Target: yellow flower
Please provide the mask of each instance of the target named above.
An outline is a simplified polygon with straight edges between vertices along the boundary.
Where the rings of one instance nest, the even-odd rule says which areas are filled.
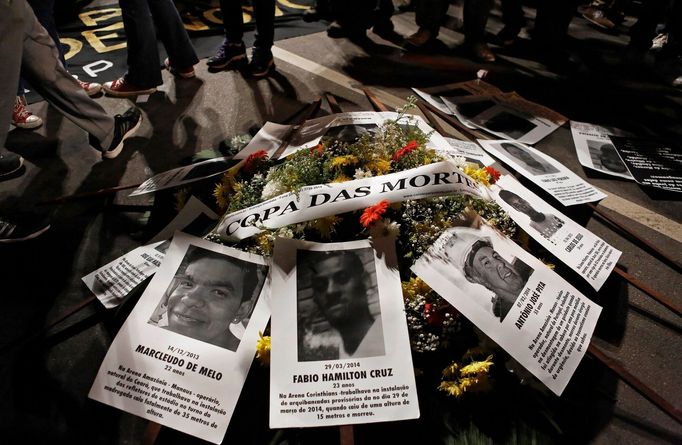
[[[332,183],[339,183],[346,182],[351,180],[351,178],[341,173],[332,180]]]
[[[459,386],[457,382],[449,381],[442,381],[439,386],[438,389],[447,393],[451,396],[457,397],[458,398],[462,396],[463,392]]]
[[[187,188],[183,188],[179,190],[174,194],[175,202],[175,210],[180,212],[185,205],[190,195],[190,190]]]
[[[431,292],[431,288],[422,280],[418,277],[411,277],[409,282],[403,282],[401,283],[403,294],[405,299],[408,300],[414,299],[418,295],[426,295]]]
[[[470,376],[480,374],[487,374],[493,364],[492,359],[493,355],[489,355],[485,360],[481,361],[475,361],[468,365],[461,368],[460,372],[461,376]]]
[[[260,249],[263,254],[269,256],[272,252],[274,238],[267,230],[256,235],[255,238],[256,243]]]
[[[331,166],[334,168],[343,167],[356,164],[359,162],[358,158],[354,155],[346,155],[334,157],[331,161]]]
[[[444,378],[449,378],[458,377],[459,373],[459,366],[456,362],[452,362],[449,366],[445,368],[442,372]]]
[[[271,336],[263,336],[261,331],[259,333],[259,338],[257,342],[256,349],[256,357],[263,366],[267,366],[270,364]]]
[[[368,162],[365,166],[368,170],[372,171],[376,175],[383,175],[389,172],[391,167],[391,162],[387,160],[383,159],[373,159]]]
[[[314,220],[309,223],[310,227],[319,232],[322,238],[326,239],[330,239],[335,230],[335,226],[341,219],[334,215]]]
[[[490,185],[488,177],[488,172],[484,169],[474,167],[470,165],[466,165],[463,170],[465,174],[469,176],[473,179],[485,185],[486,187]]]

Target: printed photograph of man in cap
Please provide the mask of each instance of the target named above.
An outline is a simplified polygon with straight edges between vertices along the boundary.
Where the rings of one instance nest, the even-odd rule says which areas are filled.
[[[514,257],[506,258],[497,251],[491,238],[483,235],[479,229],[461,227],[453,230],[443,249],[444,254],[452,265],[457,268],[468,282],[476,285],[480,285],[481,292],[470,296],[478,300],[490,297],[489,303],[485,303],[494,316],[499,318],[501,323],[524,288],[533,270],[522,261]],[[477,286],[471,286],[468,288],[475,292]]]
[[[298,361],[312,361],[385,356],[383,329],[373,252],[371,248],[329,251],[297,250],[297,310],[298,332]]]
[[[235,352],[238,348],[245,325],[250,317],[265,280],[266,267],[196,246],[190,245],[170,284],[148,323],[167,330]]]

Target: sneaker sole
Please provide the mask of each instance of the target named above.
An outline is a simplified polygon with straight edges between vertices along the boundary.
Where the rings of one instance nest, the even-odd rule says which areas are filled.
[[[0,239],[0,244],[4,243],[6,244],[25,241],[36,238],[48,230],[51,226],[49,223],[48,225],[36,231],[21,238]]]
[[[120,98],[135,97],[133,96],[146,95],[151,94],[157,91],[156,87],[143,90],[139,90],[130,92],[124,92],[112,90],[103,86],[102,88],[108,96]]]
[[[21,169],[24,163],[24,161],[23,157],[19,157],[19,165],[13,170],[0,174],[0,178],[11,175]]]
[[[123,137],[120,142],[113,150],[109,150],[105,152],[102,152],[102,157],[108,159],[112,159],[117,157],[121,152],[123,148],[125,140],[130,137],[134,135],[141,125],[143,119],[141,115],[139,119],[135,126],[130,129]]]
[[[222,70],[227,69],[232,64],[240,64],[240,63],[245,65],[246,59],[247,61],[246,55],[239,55],[241,56],[236,56],[221,64],[209,64],[207,61],[207,67],[212,70]],[[232,67],[229,69],[235,69],[239,67]]]
[[[88,90],[84,89],[84,90],[89,97],[92,97],[101,93],[103,89],[101,86],[98,88],[92,88]]]
[[[18,128],[23,129],[34,129],[38,128],[43,125],[43,121],[42,120],[34,123],[16,123],[12,122],[13,125]]]

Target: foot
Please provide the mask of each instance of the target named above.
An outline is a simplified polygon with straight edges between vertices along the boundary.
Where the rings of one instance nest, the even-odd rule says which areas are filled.
[[[0,178],[8,176],[18,171],[22,167],[23,163],[23,159],[22,157],[12,153],[4,153],[0,155]]]
[[[85,91],[87,95],[91,97],[96,95],[100,93],[102,89],[102,84],[95,82],[86,82],[76,78],[76,80],[79,84],[81,88]]]
[[[187,79],[195,77],[195,71],[193,66],[182,68],[177,68],[172,66],[168,57],[164,61],[164,65],[169,72],[174,75],[183,78]]]
[[[409,46],[413,48],[423,48],[428,46],[436,40],[436,36],[430,31],[426,29],[420,28],[417,32],[411,35],[405,39],[405,43]]]
[[[29,214],[15,215],[10,218],[4,216],[0,216],[0,243],[9,243],[25,241],[36,237],[48,230],[50,226],[49,220],[45,217]]]
[[[392,23],[389,19],[388,21],[377,24],[372,27],[372,32],[384,40],[394,43],[403,41],[403,36],[396,32]]]
[[[206,60],[209,70],[224,70],[241,69],[247,65],[247,58],[244,44],[242,43],[234,44],[224,41],[217,50],[215,55]]]
[[[273,57],[271,51],[264,51],[254,48],[251,61],[248,66],[249,75],[253,78],[262,78],[268,76],[275,68]]]
[[[516,27],[504,26],[500,32],[496,34],[494,43],[502,47],[510,47],[514,45],[518,39],[518,36],[521,30]]]
[[[592,7],[588,7],[582,15],[586,20],[603,29],[608,30],[612,30],[617,25],[605,15],[604,11],[598,8]]]
[[[466,44],[467,50],[471,57],[478,62],[482,62],[486,63],[493,62],[496,60],[494,55],[488,46],[485,42],[476,42],[472,43]]]
[[[333,22],[333,23],[329,25],[327,29],[327,33],[328,37],[336,39],[339,38],[344,38],[348,36],[348,34],[347,30],[338,23],[337,22]]]
[[[40,127],[43,123],[42,119],[38,116],[34,115],[32,112],[28,110],[24,96],[16,96],[12,114],[12,124],[19,128],[26,129],[34,129]]]
[[[132,107],[121,115],[116,115],[114,118],[114,136],[109,146],[105,150],[98,144],[92,144],[94,145],[102,150],[102,156],[108,159],[112,159],[118,156],[122,150],[125,140],[134,134],[139,128],[142,122],[140,111],[136,108]]]
[[[144,88],[129,84],[125,81],[123,77],[121,77],[113,81],[105,82],[102,87],[106,94],[110,96],[123,98],[151,94],[156,91],[156,87],[148,88]]]

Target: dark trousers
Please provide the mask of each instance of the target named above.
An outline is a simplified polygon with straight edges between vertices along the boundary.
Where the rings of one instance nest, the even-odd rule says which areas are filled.
[[[262,51],[269,52],[274,42],[274,30],[275,0],[252,0],[253,12],[256,29],[256,40],[254,46],[258,51]],[[243,39],[244,27],[241,0],[220,0],[220,8],[222,13],[226,39],[228,43],[235,44],[241,43]]]
[[[463,24],[465,40],[470,43],[481,42],[485,41],[485,31],[490,11],[495,0],[465,0],[463,10]]]
[[[440,28],[443,23],[448,11],[449,4],[449,0],[418,0],[415,5],[415,20],[420,29],[428,30],[434,38],[437,37]]]
[[[172,0],[119,0],[127,43],[127,54],[128,71],[125,75],[125,80],[132,85],[144,88],[151,88],[162,84],[161,63],[157,45],[157,37],[163,44],[172,65],[179,68],[184,68],[192,66],[198,63],[198,59],[178,12]]]

